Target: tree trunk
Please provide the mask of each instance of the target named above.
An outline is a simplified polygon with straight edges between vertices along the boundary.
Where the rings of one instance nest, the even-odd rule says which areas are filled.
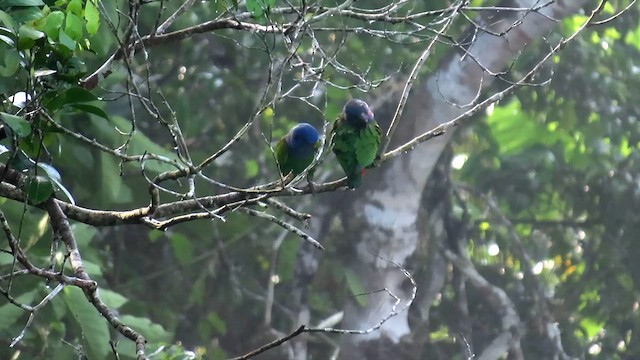
[[[366,290],[387,289],[405,301],[410,297],[411,287],[405,275],[389,260],[404,266],[418,249],[433,249],[433,242],[442,242],[445,232],[440,211],[433,209],[433,203],[424,203],[423,192],[436,163],[451,137],[451,132],[431,140],[367,173],[363,187],[354,192],[340,194],[342,200],[328,205],[331,210],[319,209],[318,213],[328,216],[340,216],[344,232],[340,237],[330,241],[347,242],[352,252],[346,259],[345,268],[359,278]],[[542,38],[565,17],[574,13],[586,2],[582,1],[554,2],[544,7],[536,0],[510,2],[507,6],[522,8],[539,7],[536,11],[524,12],[502,11],[478,20],[479,24],[491,30],[492,34],[479,29],[471,29],[465,39],[471,42],[464,52],[457,47],[441,64],[438,69],[421,85],[417,83],[410,96],[392,143],[399,144],[463,114],[477,98],[478,93],[492,82],[494,74],[507,69],[518,53],[533,41]],[[402,352],[401,340],[411,332],[408,319],[409,312],[405,311],[390,319],[378,330],[365,335],[343,335],[339,359],[410,359],[412,355]],[[351,329],[368,329],[390,313],[394,299],[382,292],[367,297],[367,306],[362,306],[350,299],[344,310],[345,317],[339,327]],[[429,307],[444,282],[444,260],[436,256],[431,256],[431,269],[437,271],[427,281],[418,278],[422,321],[426,321]],[[297,340],[295,359],[307,359],[303,338]],[[309,325],[305,301],[299,302],[302,323]],[[320,227],[313,227],[315,238],[327,240],[320,232]],[[308,284],[308,279],[297,284],[296,291],[304,291],[304,284]],[[308,259],[303,247],[298,257]],[[306,297],[297,294],[295,301]],[[307,274],[316,270],[308,269]]]

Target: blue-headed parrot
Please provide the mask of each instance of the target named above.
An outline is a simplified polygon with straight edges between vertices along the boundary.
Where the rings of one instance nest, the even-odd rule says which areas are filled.
[[[363,173],[368,166],[372,165],[378,153],[381,140],[381,130],[374,118],[374,114],[370,109],[367,103],[358,99],[352,99],[347,102],[342,113],[334,123],[332,130],[332,141],[333,151],[337,159],[347,176],[347,185],[351,188],[355,188],[361,186]]]
[[[290,173],[297,175],[303,172],[312,162],[320,146],[319,135],[316,129],[311,125],[307,123],[300,123],[295,126],[284,136],[279,140],[275,147],[275,155],[281,173],[286,176]]]

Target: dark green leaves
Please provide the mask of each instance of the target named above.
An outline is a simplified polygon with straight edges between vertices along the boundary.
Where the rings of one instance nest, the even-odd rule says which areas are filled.
[[[47,200],[53,193],[53,186],[51,182],[46,177],[40,176],[36,176],[29,181],[26,187],[26,191],[27,197],[30,203],[37,205]]]
[[[106,119],[110,119],[103,109],[91,103],[101,100],[98,97],[85,89],[80,87],[72,87],[57,95],[50,101],[44,103],[48,110],[54,112],[63,108],[70,108],[93,114]]]
[[[246,7],[252,14],[256,19],[260,20],[269,14],[271,9],[275,4],[276,0],[246,0]]]
[[[45,5],[43,1],[41,0],[0,0],[0,8],[6,8],[12,6],[21,7],[36,6],[40,6]]]
[[[0,120],[10,127],[15,134],[20,137],[24,137],[28,136],[31,132],[31,127],[29,123],[22,117],[2,112],[0,112]]]

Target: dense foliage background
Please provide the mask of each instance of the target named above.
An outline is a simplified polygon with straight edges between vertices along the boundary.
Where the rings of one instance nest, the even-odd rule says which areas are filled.
[[[41,204],[55,188],[58,199],[68,201],[65,191],[83,208],[124,211],[149,205],[148,180],[172,168],[170,161],[146,160],[125,162],[117,153],[136,155],[150,153],[177,160],[171,124],[175,116],[194,163],[199,163],[224,146],[249,121],[248,132],[203,172],[219,184],[196,179],[197,196],[226,192],[224,185],[242,188],[274,180],[279,176],[269,146],[299,120],[320,127],[337,116],[348,97],[362,97],[377,105],[377,120],[386,127],[399,93],[392,91],[402,83],[430,36],[425,29],[413,37],[375,36],[389,24],[337,17],[322,23],[326,29],[301,42],[296,51],[315,67],[319,52],[334,53],[336,64],[321,74],[325,82],[312,81],[275,34],[231,29],[190,35],[185,40],[156,45],[150,43],[135,56],[117,59],[108,77],[100,76],[96,88],[79,83],[119,48],[119,41],[156,29],[181,2],[139,2],[140,12],[132,12],[126,1],[0,0],[0,109],[6,135],[1,161],[38,179],[23,188],[32,203]],[[619,17],[586,29],[535,76],[539,86],[524,86],[460,127],[440,161],[446,186],[448,239],[439,239],[440,249],[466,248],[478,273],[509,296],[522,320],[522,351],[526,359],[552,359],[558,345],[546,346],[547,319],[558,323],[558,344],[571,357],[601,359],[629,359],[640,355],[637,271],[640,193],[639,155],[640,83],[640,7],[634,4]],[[217,218],[176,224],[163,232],[141,224],[94,226],[71,221],[87,273],[99,284],[101,297],[124,323],[141,332],[149,341],[147,353],[163,348],[154,358],[179,359],[191,356],[220,359],[241,355],[292,330],[291,294],[300,238],[273,223],[236,210]],[[134,343],[117,333],[86,299],[81,290],[70,285],[36,312],[21,341],[8,347],[26,325],[30,313],[10,302],[36,305],[58,284],[15,272],[21,269],[5,242],[0,253],[0,320],[0,358],[27,359],[111,358],[112,343],[124,359],[134,355]],[[475,349],[485,348],[494,335],[495,311],[486,307],[486,294],[460,286],[464,276],[448,267],[445,285],[430,312],[421,358],[436,359],[467,358],[463,338]],[[3,194],[1,209],[24,250],[36,265],[58,271],[67,254],[48,224],[48,213]],[[317,239],[327,247],[310,293],[314,324],[339,312],[348,297],[366,291],[343,267],[347,237]],[[284,4],[267,1],[203,1],[186,10],[172,26],[183,29],[227,14],[249,12],[257,25],[284,22],[285,16],[267,10]],[[523,53],[492,90],[497,91],[521,77],[549,46],[577,30],[586,19],[587,12],[563,20],[561,27]],[[338,340],[334,335],[321,335],[309,341],[313,358],[329,358]],[[324,194],[279,198],[294,208],[314,215],[314,205]],[[438,43],[421,71],[426,77],[451,51],[450,43]],[[317,171],[321,181],[342,176],[330,154]],[[461,17],[448,29],[450,38],[460,38],[470,23]],[[444,1],[412,3],[414,13],[447,7]],[[621,11],[629,2],[613,1],[605,6],[602,20]],[[264,108],[263,100],[293,86],[291,94]],[[417,278],[424,275],[419,257],[406,267]],[[187,192],[185,180],[162,184],[173,191]],[[33,94],[28,106],[16,106],[19,91]],[[74,132],[116,150],[111,153],[90,145]],[[291,63],[281,77],[268,78],[286,60]],[[339,29],[359,25],[371,32],[347,33]],[[127,14],[140,15],[132,29],[126,20]],[[495,2],[473,1],[468,6],[493,6]],[[175,201],[169,192],[161,194],[161,201]],[[371,8],[388,2],[371,1]],[[340,64],[356,72],[340,71]],[[53,167],[34,165],[30,159]]]

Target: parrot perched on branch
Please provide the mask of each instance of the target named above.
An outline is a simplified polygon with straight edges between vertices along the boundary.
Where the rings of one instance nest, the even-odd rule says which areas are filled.
[[[332,131],[332,144],[334,152],[338,161],[347,175],[347,185],[351,188],[356,188],[360,186],[362,182],[362,177],[367,167],[373,164],[378,152],[381,140],[381,131],[379,126],[374,119],[374,115],[366,102],[358,99],[352,99],[347,102],[342,113],[334,123]]]
[[[311,125],[307,123],[300,123],[295,126],[283,137],[279,140],[275,147],[275,155],[281,173],[286,176],[290,173],[297,175],[303,172],[312,162],[320,146],[319,135],[316,129]]]

